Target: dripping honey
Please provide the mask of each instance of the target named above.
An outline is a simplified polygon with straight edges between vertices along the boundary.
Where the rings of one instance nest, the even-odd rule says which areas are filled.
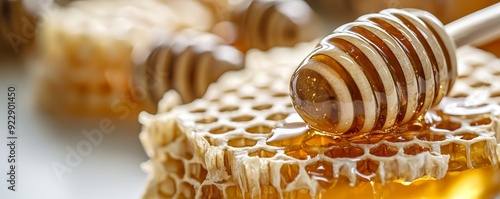
[[[496,165],[492,165],[492,161],[485,156],[485,142],[477,142],[470,146],[470,158],[474,159],[474,169],[468,169],[465,154],[466,148],[455,143],[440,145],[441,154],[450,156],[448,172],[444,178],[436,179],[426,176],[421,177],[415,181],[409,182],[394,180],[385,183],[381,183],[375,174],[378,168],[378,162],[370,159],[358,161],[356,169],[364,176],[371,176],[370,180],[359,176],[355,185],[344,176],[334,176],[332,163],[324,161],[319,161],[306,166],[307,174],[319,183],[321,190],[315,198],[347,198],[352,197],[369,198],[491,198],[500,194],[500,168]],[[311,130],[301,136],[281,141],[270,142],[269,145],[284,147],[285,154],[298,159],[305,160],[316,157],[319,153],[332,158],[350,158],[355,160],[364,154],[363,148],[354,145],[373,145],[385,140],[392,143],[403,142],[409,142],[416,139],[428,142],[438,142],[450,139],[451,135],[444,133],[436,133],[430,130],[431,127],[449,130],[455,130],[461,127],[454,118],[439,113],[430,113],[445,119],[437,121],[419,120],[384,132],[380,131],[364,135],[348,136],[337,135]],[[399,148],[391,145],[381,144],[368,150],[373,155],[381,157],[391,157],[398,153]],[[287,165],[282,167],[281,174],[285,182],[291,182],[298,174],[298,167],[294,165]],[[407,155],[415,155],[434,150],[429,147],[414,144],[404,147],[403,152]],[[491,119],[485,116],[471,121],[470,125],[483,125],[491,123]],[[290,193],[291,198],[311,198],[307,190]],[[471,140],[479,136],[471,132],[457,135],[453,135],[465,140]],[[269,193],[271,198],[278,193]]]

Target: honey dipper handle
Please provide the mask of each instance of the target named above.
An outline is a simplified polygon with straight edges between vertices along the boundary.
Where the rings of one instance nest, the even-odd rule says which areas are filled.
[[[475,12],[450,23],[445,26],[446,31],[453,39],[458,47],[465,45],[479,45],[490,41],[494,39],[500,35],[500,2],[495,4],[481,10]]]

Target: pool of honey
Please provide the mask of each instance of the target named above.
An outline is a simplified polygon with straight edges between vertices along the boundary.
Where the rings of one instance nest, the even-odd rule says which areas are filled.
[[[313,198],[317,199],[338,198],[370,198],[377,199],[382,198],[386,199],[413,198],[426,198],[430,199],[437,198],[444,199],[448,198],[453,199],[461,198],[468,199],[481,199],[494,198],[500,196],[500,168],[489,165],[485,167],[465,171],[453,172],[448,172],[445,177],[437,180],[429,179],[418,180],[408,184],[397,182],[389,182],[385,184],[377,182],[360,182],[354,186],[350,186],[349,181],[341,177],[336,179],[329,180],[334,182],[330,187],[321,189],[315,198],[310,196],[309,190],[303,189],[296,191],[283,193],[284,198],[291,199],[306,199]],[[225,198],[251,198],[248,192],[243,196],[242,191],[236,187],[227,187]],[[279,198],[279,194],[277,193],[276,189],[271,186],[261,187],[262,193],[258,198]],[[213,189],[204,190],[203,198],[222,198],[222,191]],[[281,174],[286,176],[288,172],[293,172],[293,170],[285,171]],[[323,173],[325,176],[333,174]]]
[[[394,198],[494,198],[500,196],[500,166],[486,165],[479,168],[448,172],[444,178],[439,179],[435,179],[424,177],[412,182],[403,182],[393,181],[382,183],[376,179],[370,180],[361,179],[357,181],[356,185],[352,186],[350,181],[345,176],[334,177],[331,164],[326,164],[322,162],[306,166],[307,173],[319,182],[321,189],[315,199],[330,198],[383,198],[387,199]],[[313,157],[317,155],[314,151],[322,148],[321,143],[326,144],[332,138],[320,137],[313,138],[317,147],[308,146],[309,150],[304,150],[304,142],[302,142],[302,149],[298,150],[296,144],[299,140],[307,142],[307,138],[302,140],[306,135],[294,139],[285,141],[283,144],[288,145],[286,152],[287,155],[301,159],[305,159]],[[360,149],[352,148],[342,148],[344,149],[335,151],[336,156],[347,157],[355,157],[362,153]],[[284,193],[284,198],[311,198],[309,190],[304,189],[288,193]],[[298,171],[294,170],[295,166],[289,166],[281,169],[282,175],[286,182],[287,177],[296,176]],[[367,160],[366,166],[356,167],[361,172],[375,172],[376,169],[370,169],[370,164]],[[279,196],[273,190],[268,193],[263,193],[262,198],[273,198]],[[390,150],[386,149],[379,149],[377,153],[391,154]],[[454,151],[447,151],[447,153],[454,153]]]
[[[346,181],[338,180],[336,186],[321,191],[317,198],[347,198],[351,197],[364,198],[493,198],[500,193],[500,170],[490,165],[482,168],[456,172],[449,172],[444,178],[437,180],[420,180],[407,184],[396,182],[390,182],[386,184],[365,182],[361,182],[352,188]]]
[[[439,122],[414,122],[408,125],[399,127],[382,132],[373,132],[369,135],[363,135],[343,137],[315,131],[310,129],[306,133],[296,137],[267,143],[270,145],[284,147],[284,153],[291,157],[303,160],[313,158],[319,154],[334,158],[351,158],[357,162],[356,172],[372,176],[371,180],[358,177],[355,185],[344,176],[335,177],[331,163],[320,161],[306,166],[307,174],[318,182],[321,188],[319,192],[315,198],[347,198],[351,197],[360,198],[489,198],[500,197],[500,165],[492,165],[493,161],[484,155],[488,153],[484,141],[469,146],[480,146],[469,148],[470,152],[469,158],[473,158],[475,162],[472,169],[466,168],[465,147],[457,147],[452,144],[440,144],[441,154],[450,156],[447,174],[443,178],[437,179],[425,176],[411,182],[400,182],[394,179],[383,184],[375,174],[378,168],[378,162],[371,160],[359,160],[364,152],[363,145],[374,145],[383,140],[391,142],[408,142],[415,138],[425,142],[442,141],[451,137],[445,134],[437,134],[430,131],[430,127],[453,130],[459,128],[459,124],[443,119]],[[398,150],[397,145],[379,145],[369,149],[371,154],[381,157],[395,156]],[[298,167],[291,165],[281,169],[282,179],[286,182],[291,182],[298,174]],[[309,190],[303,189],[289,193],[284,193],[285,198],[311,198]],[[433,150],[417,145],[403,148],[405,154],[412,155]],[[471,140],[478,136],[471,132],[460,135],[465,140]],[[263,193],[262,198],[272,198],[278,196],[273,188],[267,194]],[[480,124],[492,122],[487,117],[474,122]]]

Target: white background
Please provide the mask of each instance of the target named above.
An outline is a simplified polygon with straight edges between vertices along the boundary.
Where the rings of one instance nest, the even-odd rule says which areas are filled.
[[[73,117],[56,117],[36,111],[35,98],[33,90],[36,82],[32,82],[27,68],[18,61],[7,60],[5,52],[0,52],[0,160],[0,173],[1,185],[0,198],[5,199],[17,198],[84,199],[109,199],[140,198],[145,186],[147,176],[140,168],[140,164],[148,159],[143,150],[138,138],[141,127],[135,116],[125,120],[110,118],[116,127],[114,131],[109,134],[104,134],[102,143],[94,148],[89,156],[84,157],[81,164],[73,168],[72,173],[65,173],[60,183],[50,164],[56,161],[64,164],[68,152],[64,149],[68,146],[75,149],[79,142],[87,139],[81,131],[98,128],[99,122],[105,117],[89,117],[85,118]],[[17,191],[13,194],[7,188],[7,156],[8,150],[6,138],[7,134],[7,89],[9,84],[16,85],[16,112],[18,141],[17,146]]]

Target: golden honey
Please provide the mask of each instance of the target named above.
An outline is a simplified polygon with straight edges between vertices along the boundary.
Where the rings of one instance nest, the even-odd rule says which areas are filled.
[[[456,68],[453,42],[445,33],[443,25],[434,17],[430,14],[419,10],[404,10],[388,9],[376,14],[372,14],[360,17],[356,22],[345,24],[321,40],[316,48],[301,64],[292,76],[290,85],[292,101],[299,115],[313,128],[335,134],[354,134],[386,129],[398,125],[406,123],[413,119],[421,118],[429,108],[438,104],[443,97],[453,85],[456,77]]]
[[[311,190],[305,189],[297,189],[293,191],[279,193],[276,188],[270,185],[260,185],[260,195],[253,195],[237,186],[226,186],[223,190],[217,185],[230,184],[227,180],[219,181],[220,184],[203,186],[201,190],[201,198],[319,198],[348,198],[353,197],[368,198],[491,198],[500,194],[500,169],[497,162],[488,150],[494,145],[488,145],[488,140],[477,141],[482,135],[471,132],[456,134],[451,138],[449,134],[434,133],[429,129],[433,126],[441,129],[455,129],[457,124],[449,121],[429,124],[420,124],[416,123],[409,127],[402,128],[392,134],[382,133],[378,135],[349,137],[332,136],[311,130],[306,134],[290,139],[267,143],[271,146],[280,146],[276,152],[264,149],[249,153],[249,156],[264,159],[273,158],[278,152],[297,159],[306,160],[316,157],[321,153],[334,161],[316,161],[306,165],[305,170],[308,176],[319,184],[319,190],[311,197]],[[367,151],[374,157],[388,158],[396,156],[402,160],[407,156],[415,156],[419,154],[431,152],[437,145],[441,152],[434,155],[450,155],[450,161],[446,175],[438,179],[428,175],[424,175],[410,181],[404,180],[404,175],[382,183],[378,173],[382,163],[362,155]],[[181,176],[188,175],[201,181],[206,180],[203,176],[207,175],[207,170],[197,164],[185,171],[182,161],[175,160],[171,157],[167,157],[166,165],[170,165],[168,171],[174,172],[173,176]],[[299,164],[285,163],[279,168],[280,181],[279,186],[285,190],[296,181],[301,170]],[[349,169],[357,175],[354,181],[346,176],[334,171],[335,159],[343,159],[354,162],[355,167]],[[232,147],[252,146],[256,144],[243,141],[228,143]],[[188,189],[181,192],[180,198],[190,198],[195,195],[195,190]],[[235,170],[230,167],[229,159],[226,154],[223,158],[226,172],[230,173]],[[472,121],[473,125],[485,125],[492,122],[483,119]],[[231,129],[225,128],[213,133],[231,132]],[[467,168],[467,164],[472,164],[473,168]],[[398,172],[389,170],[385,169],[386,172]],[[420,140],[416,144],[413,139]],[[174,195],[164,195],[168,198]],[[452,141],[457,138],[461,141]],[[465,144],[471,147],[466,149]],[[230,176],[229,181],[234,180]]]
[[[309,128],[297,114],[288,97],[288,85],[294,59],[308,53],[304,49],[314,48],[310,46],[258,54],[249,54],[248,60],[258,60],[270,65],[250,65],[242,71],[228,73],[210,87],[204,97],[187,104],[178,106],[171,103],[169,92],[160,103],[159,113],[155,115],[141,114],[140,121],[144,126],[140,137],[150,160],[141,167],[151,175],[143,199],[172,198],[319,198],[491,198],[500,193],[498,149],[499,99],[493,84],[489,84],[480,89],[473,87],[476,83],[468,80],[477,74],[463,74],[450,93],[454,98],[444,98],[442,102],[423,117],[390,128],[351,135],[337,135]],[[486,57],[480,52],[468,52],[459,59],[463,66],[484,68],[477,76],[482,78],[486,74],[496,74],[489,70],[499,70],[493,65],[478,64],[476,57]],[[289,63],[281,66],[274,63]],[[470,97],[462,99],[459,95]]]

